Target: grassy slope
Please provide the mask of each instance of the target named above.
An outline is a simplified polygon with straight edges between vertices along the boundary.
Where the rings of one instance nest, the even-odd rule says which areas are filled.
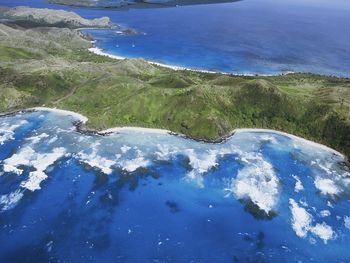
[[[83,114],[89,117],[88,128],[103,129],[122,125],[164,128],[190,136],[197,139],[215,140],[227,134],[235,128],[244,127],[252,127],[276,129],[317,141],[339,150],[350,156],[350,79],[326,77],[309,74],[296,74],[272,77],[239,77],[216,74],[209,74],[186,71],[177,71],[150,65],[141,60],[114,61],[110,59],[94,55],[87,51],[90,43],[80,37],[77,32],[66,29],[33,29],[24,31],[10,28],[0,24],[0,111],[9,111],[42,105],[72,110]]]

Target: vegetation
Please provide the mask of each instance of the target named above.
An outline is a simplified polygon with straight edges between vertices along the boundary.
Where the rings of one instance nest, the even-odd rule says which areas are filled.
[[[279,130],[307,138],[330,146],[350,156],[350,79],[322,76],[310,74],[289,74],[284,76],[266,77],[233,76],[218,74],[211,74],[188,71],[177,71],[148,64],[142,60],[128,60],[118,61],[92,54],[87,49],[90,45],[89,41],[81,37],[78,31],[68,29],[48,28],[34,28],[25,30],[0,24],[0,111],[5,112],[36,106],[56,107],[81,113],[89,118],[87,127],[91,129],[103,129],[118,126],[135,126],[163,128],[184,134],[196,139],[214,141],[228,134],[235,128],[266,128]]]

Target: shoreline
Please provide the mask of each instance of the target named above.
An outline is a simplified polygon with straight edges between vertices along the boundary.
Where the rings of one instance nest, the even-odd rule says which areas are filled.
[[[85,134],[90,134],[102,136],[107,136],[116,133],[122,132],[126,132],[149,133],[176,136],[183,138],[205,143],[219,144],[224,142],[228,140],[236,134],[241,133],[271,133],[279,135],[284,136],[293,140],[297,140],[301,142],[320,149],[331,152],[332,154],[337,155],[343,158],[346,163],[348,161],[348,157],[344,154],[328,146],[285,132],[276,130],[269,129],[255,128],[238,128],[233,130],[226,135],[221,137],[216,140],[209,141],[207,140],[193,138],[187,135],[179,133],[164,129],[137,127],[125,126],[119,127],[115,127],[103,130],[96,130],[87,128],[83,126],[88,121],[87,117],[79,113],[67,110],[45,107],[34,107],[32,108],[5,113],[0,113],[0,117],[10,116],[22,113],[31,112],[51,112],[59,114],[66,116],[71,116],[77,119],[77,121],[73,122],[74,126],[76,127],[78,132]]]
[[[185,70],[203,73],[216,74],[220,74],[229,75],[229,73],[219,72],[202,70],[198,70],[189,68],[172,65],[166,64],[161,63],[147,60],[144,60],[148,63],[152,65],[158,66],[170,69],[177,71]],[[132,58],[114,55],[103,51],[104,50],[100,48],[95,46],[88,49],[91,52],[97,55],[102,56],[108,57],[114,59],[119,60],[134,59]],[[96,42],[92,41],[93,44]]]
[[[234,130],[236,134],[237,133],[251,132],[258,133],[263,133],[265,132],[272,133],[283,136],[287,137],[293,140],[299,140],[299,141],[312,146],[320,148],[320,149],[329,151],[336,155],[340,155],[346,159],[348,158],[345,155],[334,149],[329,147],[329,146],[312,141],[286,132],[275,130],[270,129],[254,128],[239,128]]]
[[[81,114],[71,111],[61,109],[44,107],[35,107],[27,109],[30,111],[45,111],[52,112],[60,114],[67,116],[72,116],[72,117],[77,119],[83,124],[85,124],[88,120],[89,119],[85,116]],[[26,112],[26,110],[23,111]]]
[[[148,64],[165,68],[171,69],[177,71],[188,71],[201,73],[214,74],[218,74],[232,76],[244,76],[249,77],[258,76],[267,77],[278,76],[282,76],[290,74],[295,74],[298,72],[289,71],[284,73],[276,74],[265,74],[243,73],[235,73],[233,72],[231,73],[219,71],[213,71],[201,69],[197,69],[186,67],[177,66],[169,64],[161,63],[153,61],[147,60],[145,60]],[[136,58],[131,58],[122,56],[114,55],[104,51],[103,49],[96,46],[95,47],[96,40],[94,40],[90,43],[94,46],[90,48],[88,48],[88,51],[100,56],[104,56],[112,59],[119,60],[134,59],[138,59]]]

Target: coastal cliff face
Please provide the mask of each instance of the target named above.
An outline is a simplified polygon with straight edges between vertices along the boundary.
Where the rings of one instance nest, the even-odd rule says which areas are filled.
[[[107,28],[111,26],[111,22],[108,17],[104,17],[96,19],[91,20],[85,19],[81,17],[75,13],[62,10],[42,9],[33,8],[25,7],[18,7],[14,8],[0,8],[0,18],[10,20],[10,21],[31,23],[36,24],[43,26],[54,26],[72,28],[86,28],[90,27],[97,28]]]
[[[217,0],[219,1],[211,0],[49,0],[49,2],[57,4],[69,5],[73,6],[96,7],[112,8],[139,7],[147,7],[148,5],[155,6],[166,6],[189,5],[205,4],[218,3],[222,3],[235,2],[238,0]]]

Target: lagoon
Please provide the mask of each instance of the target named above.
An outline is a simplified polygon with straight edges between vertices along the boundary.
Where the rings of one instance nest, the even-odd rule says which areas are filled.
[[[1,224],[0,241],[1,245],[0,260],[4,262],[43,262],[214,262],[245,262],[249,261],[288,262],[346,262],[350,255],[347,248],[350,244],[349,183],[350,173],[343,156],[332,150],[304,140],[268,131],[241,130],[223,143],[210,144],[151,130],[123,129],[105,136],[79,133],[76,128],[77,117],[68,113],[39,110],[0,118],[0,216]]]

